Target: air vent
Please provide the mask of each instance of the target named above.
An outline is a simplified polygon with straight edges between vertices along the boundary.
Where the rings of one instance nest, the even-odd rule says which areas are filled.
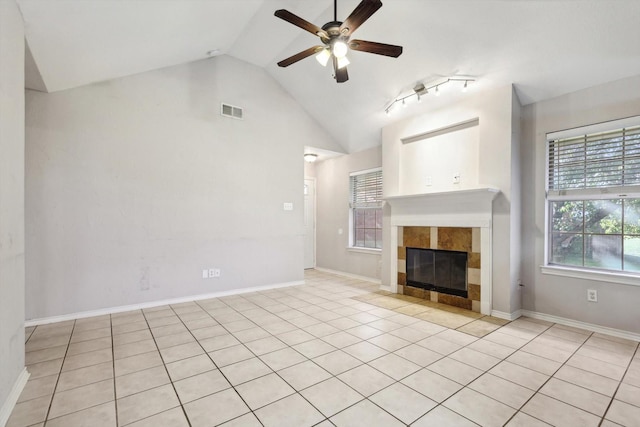
[[[222,103],[221,108],[221,112],[222,116],[224,116],[237,119],[242,119],[243,117],[243,109],[240,107],[233,106],[228,104]]]

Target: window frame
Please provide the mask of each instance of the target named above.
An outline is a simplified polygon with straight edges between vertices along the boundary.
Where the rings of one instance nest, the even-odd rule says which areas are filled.
[[[381,215],[384,202],[380,196],[380,200],[376,201],[377,205],[371,206],[356,206],[354,199],[354,188],[353,181],[354,177],[374,173],[380,173],[380,188],[379,194],[382,195],[382,179],[383,181],[382,167],[373,168],[349,173],[349,222],[348,233],[349,231],[348,249],[353,252],[372,253],[379,254],[382,250],[382,237],[380,241],[380,248],[376,247],[356,246],[356,223],[355,225],[356,217],[355,211],[358,209],[371,209],[380,210]],[[377,227],[374,229],[383,231],[382,223],[380,228]]]
[[[545,142],[545,226],[544,243],[544,263],[541,267],[542,273],[546,274],[592,280],[598,280],[640,286],[640,272],[594,267],[560,264],[551,262],[553,251],[553,224],[552,211],[554,202],[571,201],[581,201],[585,202],[601,200],[634,199],[640,198],[640,184],[634,185],[622,185],[586,188],[562,189],[558,190],[550,189],[552,167],[551,162],[550,144],[556,141],[581,136],[588,137],[598,133],[619,131],[640,126],[640,116],[631,117],[547,134]],[[619,235],[622,240],[621,261],[624,257],[624,221],[621,225],[623,229]],[[585,236],[592,234],[587,232],[583,226],[580,235]],[[627,159],[623,150],[623,162]],[[583,242],[583,261],[585,251]],[[621,269],[625,264],[621,262]]]

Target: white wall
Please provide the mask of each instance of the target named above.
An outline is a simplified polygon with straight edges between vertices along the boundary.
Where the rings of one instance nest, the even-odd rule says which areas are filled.
[[[583,280],[542,274],[539,267],[544,264],[545,221],[546,133],[632,116],[640,114],[640,75],[587,89],[524,107],[522,125],[522,184],[523,280],[524,284],[523,309],[627,331],[640,333],[640,311],[637,306],[640,299],[640,286],[623,285],[603,281]],[[586,299],[586,289],[596,289],[598,293],[598,303],[589,303]]]
[[[350,173],[374,168],[382,166],[381,147],[375,147],[363,151],[315,163],[316,175],[317,179],[316,196],[317,228],[316,237],[316,263],[318,267],[376,279],[380,279],[381,261],[380,252],[372,251],[363,251],[348,249],[349,243],[349,221]],[[385,178],[385,173],[383,169],[383,182]],[[343,234],[338,234],[341,229]]]
[[[522,141],[521,131],[522,108],[516,93],[515,88],[513,88],[512,104],[511,139],[511,181],[510,216],[510,287],[510,301],[511,313],[522,308],[522,287],[520,286],[522,273],[522,180],[523,182],[521,161]]]
[[[315,163],[311,163],[304,161],[303,160],[304,166],[304,176],[307,178],[313,178],[316,176],[316,172]]]
[[[513,197],[519,197],[519,191],[513,189],[514,179],[513,174],[517,167],[512,167],[512,154],[517,148],[518,140],[514,138],[514,118],[519,116],[519,106],[512,85],[486,91],[476,90],[454,105],[403,120],[383,128],[383,167],[385,172],[384,189],[385,197],[403,195],[406,188],[411,188],[413,194],[419,188],[418,184],[409,187],[403,181],[401,169],[403,145],[401,139],[436,130],[475,119],[479,119],[477,157],[477,186],[487,185],[499,188],[501,192],[493,201],[493,251],[492,255],[493,275],[493,309],[507,314],[519,310],[519,298],[511,298],[519,275],[519,260],[517,251],[512,251],[512,245],[519,244],[520,229],[512,219],[512,215],[519,215],[519,203]],[[433,183],[438,185],[426,186],[423,176],[418,175],[413,178],[422,183],[422,193],[451,190],[452,176],[433,177]],[[456,155],[457,145],[440,144],[439,150],[443,159]],[[447,175],[451,175],[460,164],[452,164],[439,169]],[[385,260],[383,278],[389,277],[388,264]],[[462,177],[460,188],[465,188],[465,171],[461,169]],[[389,257],[388,247],[384,249],[383,258]],[[474,159],[468,158],[465,163],[470,165]],[[474,142],[470,140],[465,143],[472,147]]]
[[[402,145],[400,149],[399,186],[399,192],[403,194],[419,194],[432,191],[449,191],[477,187],[479,183],[478,171],[479,147],[479,126],[474,126],[463,129]],[[457,184],[453,184],[453,176],[459,174],[461,181]],[[431,185],[428,185],[430,179]]]
[[[22,19],[15,1],[0,1],[0,209],[0,420],[4,409],[9,409],[5,404],[12,388],[24,367],[24,187],[24,32]]]
[[[303,280],[303,144],[333,150],[341,150],[278,84],[259,67],[225,56],[50,94],[28,91],[26,122],[27,319],[31,319],[178,297]],[[220,117],[221,101],[244,108],[244,121]],[[202,280],[202,268],[221,268],[221,278]],[[283,211],[283,202],[294,202],[294,211]]]

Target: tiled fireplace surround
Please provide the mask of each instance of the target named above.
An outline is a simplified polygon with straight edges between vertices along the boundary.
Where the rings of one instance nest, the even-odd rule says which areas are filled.
[[[397,261],[398,267],[398,293],[408,295],[475,311],[480,312],[481,302],[481,238],[480,227],[437,227],[405,226],[398,228],[398,257]],[[414,248],[446,250],[466,252],[468,256],[467,268],[468,298],[451,295],[439,292],[426,290],[406,284],[406,251],[408,247]]]
[[[389,279],[391,292],[410,295],[468,309],[487,315],[492,313],[492,242],[493,200],[500,190],[492,187],[483,187],[460,190],[411,195],[391,196],[384,199],[391,205],[390,227],[392,244],[389,253],[391,269]],[[406,285],[406,247],[463,251],[468,253],[468,299],[433,291],[427,291]]]

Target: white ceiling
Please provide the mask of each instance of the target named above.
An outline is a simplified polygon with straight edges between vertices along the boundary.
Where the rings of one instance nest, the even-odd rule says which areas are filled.
[[[350,52],[349,81],[343,84],[334,83],[329,67],[323,68],[311,57],[287,68],[278,68],[276,62],[318,43],[318,38],[273,16],[275,10],[283,8],[319,26],[333,19],[333,2],[329,0],[17,0],[24,17],[28,47],[26,66],[26,84],[28,88],[52,92],[205,58],[213,49],[265,68],[349,153],[380,144],[380,128],[401,116],[386,117],[383,110],[396,96],[409,92],[418,80],[427,84],[450,75],[468,75],[477,77],[477,87],[489,87],[513,83],[523,105],[640,73],[640,0],[383,0],[384,6],[356,31],[355,38],[405,46],[404,53],[397,59],[357,52]],[[462,94],[425,101],[420,107],[422,111],[452,103]],[[338,0],[338,20],[344,20],[360,0]]]

